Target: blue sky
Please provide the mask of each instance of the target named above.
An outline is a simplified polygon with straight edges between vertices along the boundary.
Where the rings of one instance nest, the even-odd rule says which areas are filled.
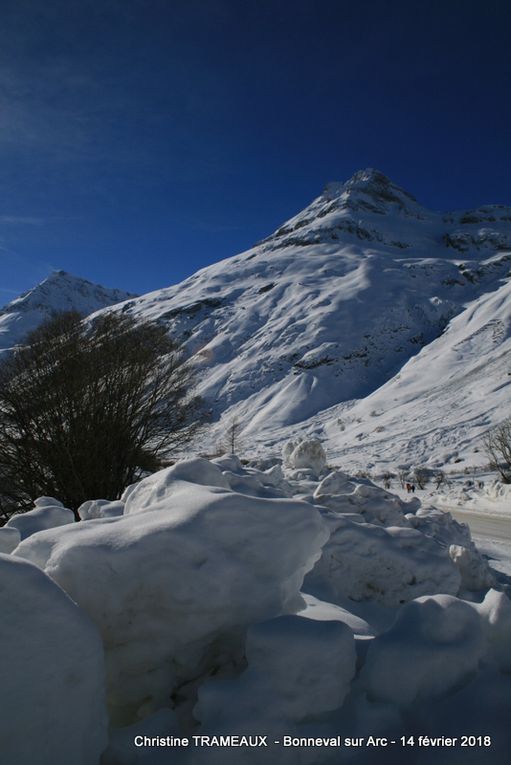
[[[0,0],[0,302],[5,302],[59,268],[103,284],[141,293],[177,282],[201,267],[251,246],[309,203],[329,180],[345,180],[361,167],[377,167],[431,208],[450,209],[495,202],[511,204],[510,172],[511,106],[511,7],[508,1],[412,0],[90,0]]]

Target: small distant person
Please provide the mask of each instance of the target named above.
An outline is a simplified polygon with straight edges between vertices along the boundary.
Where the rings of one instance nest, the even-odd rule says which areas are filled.
[[[406,483],[406,489],[409,494],[411,491],[411,485],[410,483]]]
[[[415,484],[414,486],[412,483],[411,488],[412,493],[415,493]]]

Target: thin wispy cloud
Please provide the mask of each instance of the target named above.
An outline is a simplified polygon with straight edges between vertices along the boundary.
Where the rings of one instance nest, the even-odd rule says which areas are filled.
[[[0,226],[37,226],[44,225],[45,219],[41,217],[33,216],[9,215],[0,215]]]
[[[16,296],[20,294],[21,290],[17,289],[7,288],[1,288],[0,286],[0,293],[5,294],[11,295],[15,295]]]

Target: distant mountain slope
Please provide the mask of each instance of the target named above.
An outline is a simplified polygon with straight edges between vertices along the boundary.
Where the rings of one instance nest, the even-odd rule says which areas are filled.
[[[480,436],[492,425],[511,415],[511,281],[504,281],[498,289],[484,294],[472,302],[450,322],[443,334],[424,348],[404,365],[400,372],[366,399],[358,402],[343,416],[332,411],[325,419],[325,434],[335,452],[345,460],[381,464],[394,461],[397,453],[401,461],[419,464],[429,461],[444,464],[460,460],[466,464],[482,464],[486,457],[477,451],[480,447]]]
[[[74,310],[86,315],[134,296],[118,289],[108,289],[62,271],[56,271],[34,288],[9,303],[0,310],[0,351],[11,348],[20,342],[43,321],[59,311],[66,310]]]
[[[348,182],[329,184],[315,201],[251,250],[203,269],[180,284],[126,302],[121,309],[139,317],[166,321],[170,331],[181,339],[202,369],[201,391],[209,403],[214,419],[239,417],[252,440],[270,441],[310,418],[323,419],[322,412],[340,404],[342,409],[386,386],[406,363],[438,339],[454,319],[482,298],[491,311],[488,295],[500,290],[511,263],[511,208],[493,204],[474,210],[441,214],[424,209],[412,196],[375,170],[358,171]],[[431,377],[430,364],[438,364],[436,356],[425,362]],[[360,440],[356,438],[347,448],[358,447]],[[345,435],[339,435],[338,444],[345,443]]]

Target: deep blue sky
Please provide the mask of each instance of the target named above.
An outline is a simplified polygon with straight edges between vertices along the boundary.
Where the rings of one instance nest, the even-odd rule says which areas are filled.
[[[346,180],[356,170],[370,165],[381,170],[431,208],[444,209],[474,206],[487,202],[511,203],[511,5],[508,0],[406,0],[35,0],[0,0],[0,304],[39,281],[58,267],[103,284],[142,293],[180,280],[200,267],[249,247],[311,201],[329,180]]]

